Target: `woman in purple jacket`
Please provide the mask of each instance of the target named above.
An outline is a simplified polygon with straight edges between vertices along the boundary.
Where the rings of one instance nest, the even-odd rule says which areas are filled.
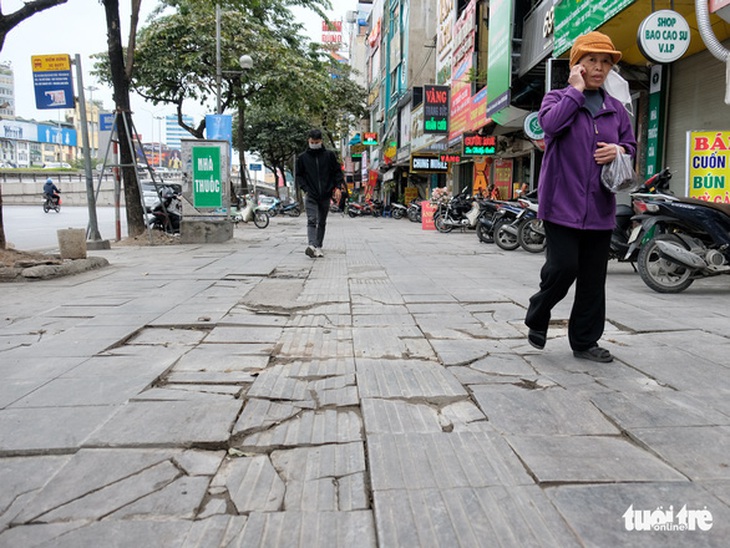
[[[575,281],[576,287],[568,328],[569,342],[575,357],[608,363],[614,359],[608,350],[597,345],[605,325],[605,285],[611,233],[615,222],[615,196],[600,183],[601,167],[614,159],[619,150],[632,156],[636,154],[636,142],[629,117],[623,105],[601,88],[612,67],[621,57],[608,36],[599,32],[591,32],[577,38],[570,52],[570,72],[567,89],[549,91],[544,97],[539,113],[539,121],[545,133],[546,149],[541,168],[538,191],[539,201],[539,216],[544,222],[547,243],[545,263],[541,270],[540,290],[531,297],[525,321],[529,329],[528,340],[535,348],[544,349],[552,308],[564,298]]]

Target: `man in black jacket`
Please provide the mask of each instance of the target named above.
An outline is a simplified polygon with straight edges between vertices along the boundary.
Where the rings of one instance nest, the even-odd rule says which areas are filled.
[[[305,209],[307,216],[307,226],[308,246],[304,252],[311,258],[324,256],[321,249],[325,233],[327,215],[332,197],[338,204],[341,196],[341,189],[344,185],[344,178],[341,166],[334,152],[324,148],[321,131],[313,128],[308,135],[308,149],[298,156],[296,163],[296,184],[306,194],[305,201]]]

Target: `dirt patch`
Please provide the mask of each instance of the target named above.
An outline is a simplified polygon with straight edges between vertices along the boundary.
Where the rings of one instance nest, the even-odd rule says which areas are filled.
[[[159,230],[152,230],[149,235],[147,232],[136,236],[124,238],[118,242],[113,242],[113,246],[139,246],[176,245],[180,243],[180,234],[169,234]]]

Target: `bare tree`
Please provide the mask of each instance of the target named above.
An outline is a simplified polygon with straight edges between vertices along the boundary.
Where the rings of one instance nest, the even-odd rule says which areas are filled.
[[[68,0],[29,0],[20,8],[14,12],[8,14],[4,14],[0,3],[0,50],[1,52],[8,33],[20,23],[34,15],[49,8],[66,3]],[[7,245],[4,229],[4,224],[2,210],[3,205],[2,194],[2,188],[0,184],[0,249],[5,249]]]

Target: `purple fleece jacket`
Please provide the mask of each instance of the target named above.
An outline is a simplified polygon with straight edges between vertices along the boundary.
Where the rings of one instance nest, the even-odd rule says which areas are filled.
[[[543,99],[539,114],[539,121],[545,133],[546,148],[541,167],[538,192],[540,218],[560,225],[578,229],[611,230],[615,223],[615,196],[600,183],[601,166],[596,163],[594,156],[598,142],[614,143],[623,146],[627,153],[634,158],[636,151],[636,142],[628,114],[621,103],[601,89],[604,100],[601,108],[594,118],[586,107],[584,94],[570,86],[563,89],[549,91]]]

